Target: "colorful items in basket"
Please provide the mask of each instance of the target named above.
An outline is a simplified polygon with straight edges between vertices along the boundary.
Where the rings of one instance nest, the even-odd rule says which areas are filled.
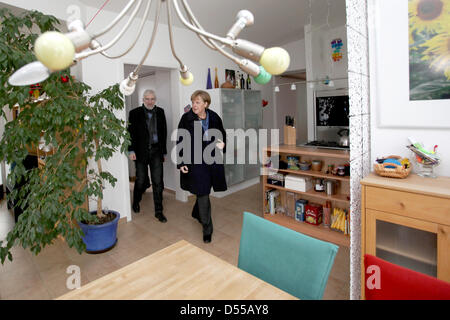
[[[299,170],[299,165],[298,167],[299,161],[299,157],[297,156],[287,156],[288,169],[291,170]]]
[[[387,177],[398,178],[406,178],[409,174],[411,170],[411,166],[408,158],[403,158],[399,156],[395,155],[389,155],[391,156],[376,159],[377,164],[374,164],[374,169],[377,174],[381,176]]]
[[[321,224],[322,223],[323,211],[322,205],[313,203],[310,203],[305,206],[305,222],[309,224],[316,225],[316,226]]]
[[[349,215],[346,210],[339,208],[334,208],[333,212],[331,216],[331,228],[335,230],[343,232],[345,234],[349,234],[350,230]]]

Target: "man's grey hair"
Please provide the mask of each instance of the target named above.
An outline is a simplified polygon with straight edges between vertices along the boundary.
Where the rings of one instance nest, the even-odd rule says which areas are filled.
[[[143,94],[143,98],[148,95],[152,94],[155,98],[156,100],[156,95],[154,90],[148,89],[146,90],[145,90]]]

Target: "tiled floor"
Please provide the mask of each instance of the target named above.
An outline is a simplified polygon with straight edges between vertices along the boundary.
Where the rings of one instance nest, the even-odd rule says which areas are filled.
[[[237,266],[239,243],[242,225],[242,212],[246,210],[260,215],[262,211],[261,188],[259,184],[244,190],[220,199],[211,197],[214,228],[213,238],[210,244],[203,244],[200,224],[190,216],[195,199],[191,196],[187,203],[176,201],[174,193],[164,192],[164,211],[169,222],[163,224],[154,218],[152,196],[149,192],[145,194],[141,203],[141,213],[133,215],[132,221],[119,224],[117,246],[110,251],[99,255],[78,254],[75,249],[71,249],[61,240],[56,241],[53,245],[44,249],[39,255],[35,256],[20,247],[13,248],[13,262],[7,261],[0,269],[0,299],[53,299],[67,292],[66,281],[70,275],[65,272],[70,265],[79,266],[81,271],[81,285],[85,284],[133,262],[169,245],[179,240],[184,239]],[[349,248],[340,247],[325,290],[324,299],[349,299]],[[2,215],[10,214],[3,209],[0,215],[0,223]]]

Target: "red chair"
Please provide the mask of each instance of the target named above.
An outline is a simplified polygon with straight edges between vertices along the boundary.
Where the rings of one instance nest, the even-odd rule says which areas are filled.
[[[365,271],[365,298],[368,300],[450,300],[450,283],[391,263],[371,255],[365,253],[364,257]]]

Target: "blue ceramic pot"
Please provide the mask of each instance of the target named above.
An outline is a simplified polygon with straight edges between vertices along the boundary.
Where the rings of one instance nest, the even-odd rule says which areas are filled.
[[[117,228],[120,215],[117,211],[109,210],[109,212],[115,214],[116,216],[114,220],[104,224],[98,225],[90,225],[79,222],[79,225],[82,230],[84,234],[83,241],[86,246],[86,252],[91,253],[99,253],[107,251],[114,247],[117,241]],[[90,214],[96,214],[96,211],[91,211]]]

